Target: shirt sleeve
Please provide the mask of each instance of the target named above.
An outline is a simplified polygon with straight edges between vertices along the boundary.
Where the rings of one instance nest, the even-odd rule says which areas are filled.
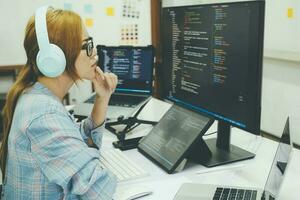
[[[99,149],[100,149],[102,142],[102,133],[104,132],[105,126],[105,122],[99,126],[96,126],[94,122],[91,117],[90,115],[89,117],[84,120],[79,124],[80,130],[81,135],[85,141],[90,137],[91,137],[94,143],[95,144],[96,144]]]
[[[102,168],[100,161],[100,153],[97,149],[88,147],[84,141],[77,126],[69,117],[56,113],[49,113],[51,114],[46,114],[32,121],[26,132],[31,143],[31,152],[43,174],[48,178],[49,182],[52,182],[62,187],[65,192],[69,192],[73,195],[78,195],[82,199],[99,199],[103,200],[112,199],[116,186],[116,177],[110,172]]]

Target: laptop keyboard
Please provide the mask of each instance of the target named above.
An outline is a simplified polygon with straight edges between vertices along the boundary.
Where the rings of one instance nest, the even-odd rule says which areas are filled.
[[[124,95],[120,95],[114,94],[116,95],[112,95],[109,102],[109,105],[117,106],[128,107],[134,107],[141,103],[142,101],[146,100],[147,96],[142,96]],[[90,98],[85,101],[85,103],[89,103],[93,104],[95,101],[96,95],[92,95]]]
[[[255,190],[238,189],[232,188],[222,188],[218,187],[215,192],[213,199],[214,200],[256,200],[257,191]]]

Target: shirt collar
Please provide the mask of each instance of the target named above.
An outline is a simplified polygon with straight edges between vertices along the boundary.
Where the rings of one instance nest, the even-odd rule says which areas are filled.
[[[54,98],[58,101],[61,102],[61,100],[50,90],[44,85],[42,83],[38,82],[34,83],[34,84],[32,88],[33,88],[33,91],[37,91],[37,92],[45,94]]]

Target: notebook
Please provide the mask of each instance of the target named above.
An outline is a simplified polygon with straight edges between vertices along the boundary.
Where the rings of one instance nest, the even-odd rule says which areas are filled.
[[[245,199],[256,200],[260,199],[271,200],[276,199],[280,190],[281,184],[283,180],[285,172],[280,166],[283,162],[285,166],[284,168],[287,169],[287,165],[290,158],[292,148],[289,133],[289,117],[286,121],[285,127],[272,163],[264,189],[256,188],[239,188],[226,185],[210,185],[194,183],[185,183],[181,186],[174,199],[175,200],[206,200],[211,199],[215,200],[220,199],[236,199],[241,200]]]
[[[149,99],[152,95],[153,73],[154,52],[152,46],[139,47],[135,46],[109,46],[97,45],[97,53],[99,57],[99,61],[98,64],[104,72],[112,72],[118,76],[118,84],[114,94],[113,93],[110,99],[107,115],[108,118],[116,118],[121,115],[128,116],[132,115],[137,109],[141,105]],[[94,93],[85,101],[75,106],[74,111],[74,115],[88,116],[92,109],[96,94]]]

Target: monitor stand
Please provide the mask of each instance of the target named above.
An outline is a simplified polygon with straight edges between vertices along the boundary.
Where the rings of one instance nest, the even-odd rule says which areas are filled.
[[[126,118],[124,116],[120,116],[117,120],[118,121],[111,122],[107,122],[104,127],[117,136],[118,140],[118,141],[113,142],[113,146],[121,150],[127,150],[135,148],[137,148],[139,141],[142,137],[133,138],[129,139],[125,139],[127,133],[128,133],[135,128],[141,124],[157,125],[157,122],[138,119],[138,115],[149,101],[149,100],[143,104],[133,116]],[[119,131],[113,126],[118,126],[121,125],[126,125],[124,129],[120,131]]]
[[[188,157],[189,158],[207,167],[212,167],[226,164],[238,161],[254,158],[256,155],[252,153],[234,145],[230,144],[230,130],[231,128],[229,124],[223,121],[218,121],[218,129],[217,138],[204,140],[201,137],[193,147],[192,147]]]

